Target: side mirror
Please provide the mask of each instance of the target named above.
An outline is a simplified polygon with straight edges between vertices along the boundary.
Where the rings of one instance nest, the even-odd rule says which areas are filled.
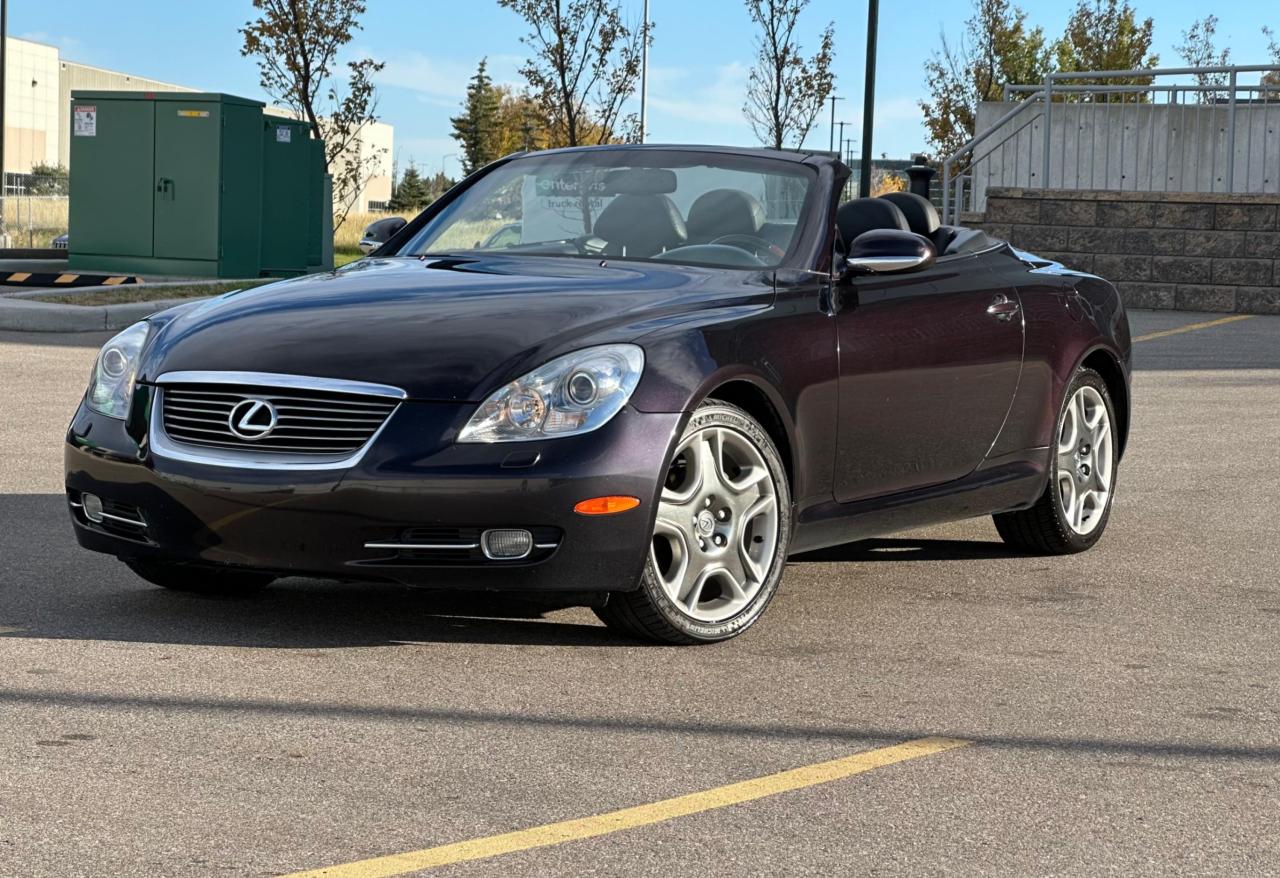
[[[936,251],[933,244],[925,237],[911,232],[892,229],[879,229],[866,232],[854,239],[845,261],[844,280],[856,275],[897,273],[921,270],[932,265],[936,259]]]

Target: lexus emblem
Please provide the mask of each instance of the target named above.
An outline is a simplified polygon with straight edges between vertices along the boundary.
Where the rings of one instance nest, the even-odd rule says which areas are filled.
[[[228,427],[232,434],[243,440],[254,441],[268,437],[278,424],[278,414],[273,404],[265,399],[251,398],[242,400],[234,406],[228,417]]]

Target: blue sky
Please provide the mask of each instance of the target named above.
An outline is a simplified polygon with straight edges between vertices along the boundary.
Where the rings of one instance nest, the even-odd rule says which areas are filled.
[[[521,22],[493,0],[368,0],[370,11],[352,49],[387,62],[379,82],[382,117],[396,127],[396,153],[401,166],[411,158],[421,166],[457,172],[456,143],[449,138],[449,116],[454,113],[479,58],[487,56],[497,81],[518,83],[517,70],[524,53]],[[248,0],[132,0],[110,3],[94,0],[14,0],[9,11],[10,33],[59,46],[65,58],[215,91],[262,97],[253,60],[240,57],[237,29],[254,13]],[[652,141],[750,144],[754,141],[741,110],[754,33],[739,0],[650,0],[656,39],[651,53],[650,128]],[[957,38],[970,8],[965,0],[915,0],[882,3],[875,150],[898,158],[925,147],[916,101],[925,90],[923,66],[943,30]],[[1232,46],[1234,63],[1265,63],[1261,10],[1271,7],[1271,26],[1280,31],[1280,6],[1261,2],[1229,2],[1210,7],[1192,0],[1133,0],[1139,13],[1156,19],[1156,48],[1165,64],[1180,65],[1173,48],[1190,22],[1212,10],[1220,17],[1219,44]],[[838,118],[860,126],[866,7],[860,0],[813,0],[804,20],[803,33],[816,34],[827,21],[836,21],[838,92],[848,98],[839,105]],[[1062,31],[1071,4],[1064,0],[1024,0],[1022,7],[1054,37]],[[830,140],[827,113],[806,145],[825,148]],[[640,17],[641,0],[622,0],[631,17]]]

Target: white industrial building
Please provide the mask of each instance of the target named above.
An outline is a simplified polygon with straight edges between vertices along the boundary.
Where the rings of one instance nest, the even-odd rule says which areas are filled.
[[[218,89],[198,89],[77,63],[62,59],[58,47],[9,36],[6,43],[5,129],[3,166],[7,178],[27,174],[37,165],[61,165],[68,168],[70,161],[70,94],[77,90],[160,91],[205,91]],[[363,130],[359,149],[378,158],[374,173],[358,196],[353,210],[361,212],[382,208],[391,197],[392,179],[393,127],[384,123],[376,123]],[[270,107],[266,111],[282,115],[293,115],[287,110]]]

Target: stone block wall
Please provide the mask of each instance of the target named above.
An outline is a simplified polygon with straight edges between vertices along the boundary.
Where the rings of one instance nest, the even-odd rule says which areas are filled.
[[[961,224],[978,227],[1014,245],[1077,270],[1098,274],[1115,283],[1128,307],[1247,313],[1280,314],[1280,195],[1230,195],[1199,193],[1139,193],[995,188],[989,190],[985,215],[965,215]]]

